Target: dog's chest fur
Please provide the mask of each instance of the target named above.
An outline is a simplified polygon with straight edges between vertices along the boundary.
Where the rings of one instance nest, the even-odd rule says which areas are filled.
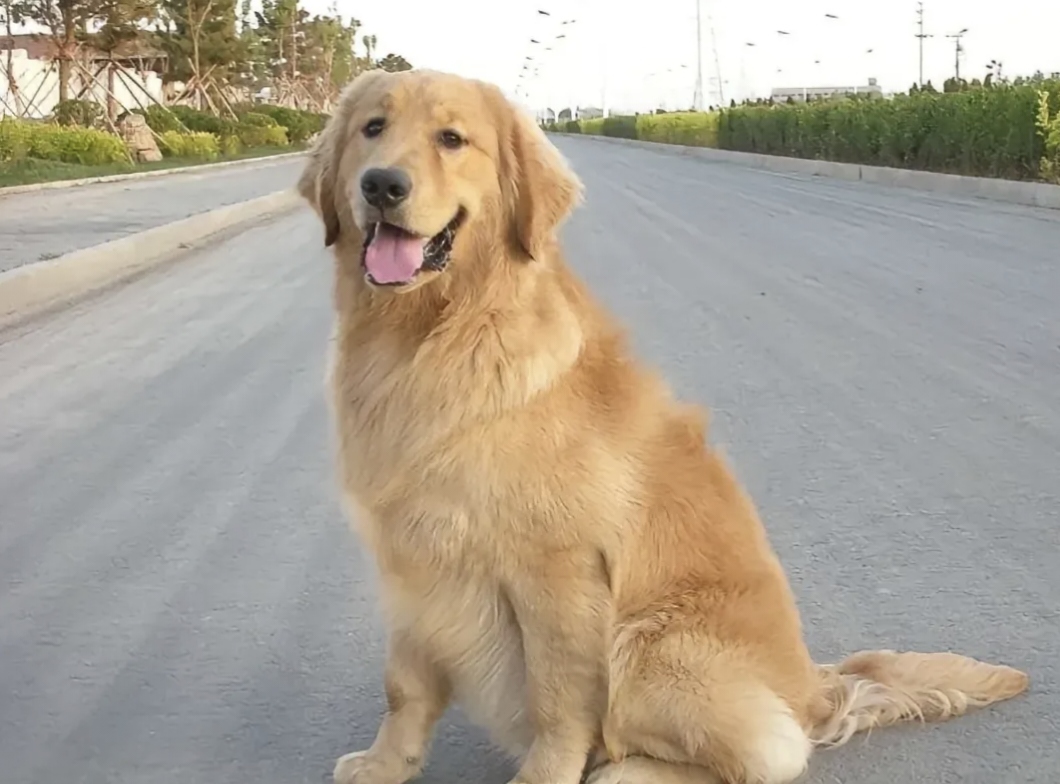
[[[622,517],[623,489],[631,484],[628,467],[612,463],[612,452],[583,433],[558,430],[542,440],[541,422],[577,421],[544,415],[529,403],[577,358],[576,346],[564,353],[545,340],[539,353],[509,341],[503,363],[497,353],[505,336],[487,333],[465,344],[463,358],[444,345],[437,353],[446,363],[435,363],[429,345],[413,356],[403,352],[383,333],[338,336],[330,370],[331,400],[338,427],[342,482],[358,529],[375,556],[391,624],[415,635],[448,672],[465,711],[514,754],[523,752],[532,736],[525,715],[525,666],[522,637],[507,592],[526,589],[526,575],[538,573],[554,553],[584,552],[586,561],[599,558],[584,524],[591,509],[596,523],[610,507],[616,519]],[[611,485],[579,480],[602,472],[616,479]]]

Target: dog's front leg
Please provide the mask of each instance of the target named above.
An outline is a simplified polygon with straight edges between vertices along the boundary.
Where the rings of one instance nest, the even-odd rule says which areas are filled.
[[[562,554],[550,558],[509,583],[508,594],[521,629],[526,663],[528,708],[535,736],[530,748],[512,784],[579,784],[590,752],[599,739],[601,718],[606,706],[604,643],[609,592],[596,566]]]
[[[385,687],[388,709],[373,744],[368,750],[345,755],[338,760],[334,772],[335,784],[402,784],[418,775],[423,767],[434,726],[448,705],[451,689],[447,678],[427,655],[425,650],[407,633],[395,632],[391,636],[386,665]]]

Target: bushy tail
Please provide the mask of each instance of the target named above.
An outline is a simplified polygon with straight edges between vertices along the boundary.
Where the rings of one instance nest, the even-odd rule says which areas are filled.
[[[942,721],[963,715],[971,708],[981,707],[1017,696],[1028,688],[1029,680],[1027,674],[1006,666],[990,664],[952,653],[900,653],[883,650],[856,653],[837,665],[821,666],[819,670],[830,712],[813,730],[811,738],[816,745],[836,746],[844,744],[857,733],[906,721]]]

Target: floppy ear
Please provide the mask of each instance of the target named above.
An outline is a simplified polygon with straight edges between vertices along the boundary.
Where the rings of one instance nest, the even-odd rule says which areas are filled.
[[[370,86],[387,74],[381,70],[373,70],[364,72],[351,81],[338,99],[334,113],[320,134],[297,184],[297,191],[311,205],[321,218],[325,227],[325,246],[329,247],[337,241],[341,228],[339,216],[339,206],[336,199],[338,169],[346,141],[350,123],[359,101]]]
[[[314,209],[323,221],[325,229],[325,247],[330,247],[337,241],[340,231],[340,225],[334,194],[336,175],[334,161],[336,147],[331,138],[337,136],[334,125],[337,117],[332,117],[320,135],[315,145],[309,154],[308,161],[297,183],[297,191]]]
[[[505,191],[512,217],[515,237],[522,249],[533,259],[540,259],[554,240],[558,228],[581,202],[584,187],[564,158],[529,115],[509,103],[511,119],[509,139],[501,141],[502,174],[507,181]]]

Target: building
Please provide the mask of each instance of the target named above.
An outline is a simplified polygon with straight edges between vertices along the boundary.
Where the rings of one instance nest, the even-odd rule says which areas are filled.
[[[849,95],[865,95],[875,98],[883,98],[883,93],[875,78],[870,78],[867,85],[861,86],[790,87],[773,88],[770,96],[774,102],[786,102],[789,98],[797,102],[842,97]]]

